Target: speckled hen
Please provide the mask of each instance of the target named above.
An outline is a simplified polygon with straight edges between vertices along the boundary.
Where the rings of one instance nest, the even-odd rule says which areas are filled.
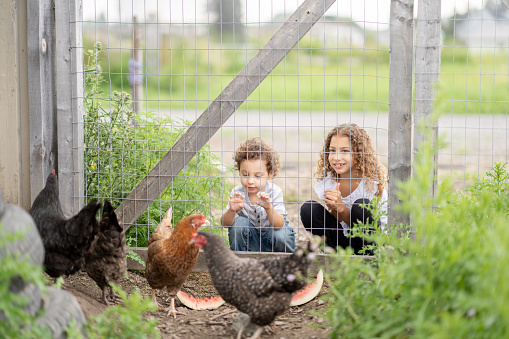
[[[309,265],[313,259],[318,248],[316,242],[309,242],[305,249],[299,248],[291,255],[273,257],[260,260],[248,258],[239,258],[229,248],[220,237],[214,234],[205,232],[198,232],[193,241],[205,251],[208,268],[215,287],[223,299],[234,306],[240,311],[248,315],[253,324],[260,326],[251,338],[258,338],[263,330],[263,326],[268,325],[274,320],[276,316],[286,311],[290,306],[292,295],[306,285],[305,279]],[[239,330],[237,339],[241,337],[244,327]]]
[[[152,289],[152,301],[159,305],[156,300],[155,289],[162,289],[166,288],[171,299],[171,303],[168,309],[168,316],[171,314],[174,318],[178,314],[184,314],[176,311],[174,302],[176,295],[192,270],[196,262],[199,252],[199,248],[190,242],[193,234],[196,234],[197,229],[208,222],[204,215],[200,214],[194,214],[180,220],[174,228],[172,227],[171,220],[172,211],[170,207],[156,229],[152,234],[149,240],[148,255],[145,272],[147,280]]]
[[[99,232],[95,237],[85,258],[85,265],[87,274],[95,281],[102,291],[102,303],[109,305],[105,292],[106,288],[109,287],[110,295],[112,299],[114,294],[110,283],[116,283],[127,273],[127,247],[126,243],[125,232],[119,222],[114,209],[109,201],[105,199],[103,210],[102,217],[99,223]]]

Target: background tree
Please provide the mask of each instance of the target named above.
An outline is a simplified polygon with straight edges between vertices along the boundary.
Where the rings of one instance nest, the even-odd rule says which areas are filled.
[[[245,26],[242,22],[243,8],[240,0],[211,0],[209,4],[209,10],[212,14],[212,18],[211,31],[218,40],[223,41],[245,41]]]

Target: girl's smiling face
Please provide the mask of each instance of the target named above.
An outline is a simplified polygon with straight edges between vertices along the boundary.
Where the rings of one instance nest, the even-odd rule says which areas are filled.
[[[264,192],[267,180],[272,179],[272,173],[267,172],[266,161],[262,159],[254,159],[250,160],[243,160],[240,164],[239,168],[239,172],[241,179],[241,183],[247,190],[250,196],[255,195],[259,192]]]
[[[347,178],[356,177],[355,171],[352,167],[353,161],[353,156],[350,142],[349,137],[336,135],[332,137],[329,147],[328,160],[331,166],[336,173],[342,178]]]

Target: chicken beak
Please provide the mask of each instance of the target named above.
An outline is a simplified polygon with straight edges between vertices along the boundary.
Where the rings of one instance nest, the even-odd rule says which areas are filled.
[[[196,230],[197,232],[198,230],[198,229],[205,225],[210,225],[210,221],[206,219],[204,219],[204,220],[195,225],[194,226]]]
[[[203,219],[198,220],[198,219],[193,220],[191,224],[192,224],[193,228],[197,231],[198,231],[198,229],[204,225],[210,225],[210,221],[203,216]]]

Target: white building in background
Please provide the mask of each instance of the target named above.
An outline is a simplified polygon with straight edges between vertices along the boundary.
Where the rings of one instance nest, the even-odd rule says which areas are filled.
[[[470,11],[464,15],[459,16],[453,19],[454,31],[454,39],[463,42],[467,46],[473,48],[480,48],[509,47],[509,10],[503,10],[502,7],[488,7]]]
[[[335,46],[342,45],[346,47],[355,46],[364,46],[366,37],[374,31],[367,28],[363,27],[364,22],[358,22],[354,21],[350,18],[340,18],[333,16],[324,16],[313,26],[307,36]],[[263,23],[262,26],[264,31],[274,33],[285,23],[289,16],[290,15],[285,16],[281,14],[275,16],[272,22],[268,23]]]

